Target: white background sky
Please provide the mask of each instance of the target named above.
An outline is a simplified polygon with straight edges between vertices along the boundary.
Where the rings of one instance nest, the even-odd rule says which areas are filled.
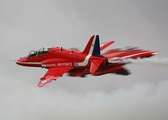
[[[52,83],[42,88],[38,88],[37,84],[41,77],[45,74],[46,70],[37,68],[29,68],[18,66],[9,60],[17,59],[22,56],[26,56],[30,50],[40,46],[61,46],[65,48],[77,47],[82,50],[85,46],[89,38],[94,34],[100,35],[101,42],[105,42],[109,40],[115,40],[115,42],[109,49],[128,45],[133,46],[138,46],[141,48],[156,51],[160,51],[156,58],[168,58],[168,46],[168,33],[168,1],[164,0],[104,0],[87,0],[83,1],[75,0],[31,0],[27,1],[21,0],[0,0],[0,53],[1,57],[0,74],[0,118],[8,120],[12,119],[21,120],[44,120],[48,119],[53,120],[57,119],[60,120],[94,120],[92,119],[101,120],[103,119],[108,120],[112,119],[117,120],[167,120],[168,104],[167,105],[168,97],[168,68],[164,66],[148,65],[138,65],[134,64],[125,66],[133,73],[127,77],[111,74],[98,77],[90,76],[86,78],[77,78],[69,77],[65,75]]]

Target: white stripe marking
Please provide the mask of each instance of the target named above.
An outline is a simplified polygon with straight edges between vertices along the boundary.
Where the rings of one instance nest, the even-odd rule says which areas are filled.
[[[89,60],[89,59],[91,56],[93,52],[94,47],[95,45],[96,37],[95,35],[91,45],[89,52],[89,53],[85,58],[83,62],[79,62],[78,65],[81,66],[86,66],[88,64]],[[93,43],[94,43],[94,44],[93,45]]]
[[[88,55],[84,58],[86,59],[82,62],[78,63],[79,66],[86,66],[88,64],[89,60],[89,59],[91,56],[92,55]]]
[[[37,65],[41,65],[41,62],[21,62],[17,61],[18,64],[32,64]]]

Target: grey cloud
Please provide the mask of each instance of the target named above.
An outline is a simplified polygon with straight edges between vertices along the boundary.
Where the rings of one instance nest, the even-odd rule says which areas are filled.
[[[130,89],[126,90],[121,88],[115,90],[110,93],[106,93],[99,91],[96,92],[92,91],[88,92],[86,95],[69,93],[63,89],[57,88],[53,91],[48,89],[38,89],[28,84],[24,87],[21,87],[20,84],[14,84],[18,86],[16,90],[14,86],[9,86],[11,89],[5,88],[5,95],[3,90],[1,93],[1,98],[0,102],[1,110],[1,118],[6,119],[16,119],[20,120],[23,119],[27,120],[32,119],[39,119],[43,120],[48,119],[58,119],[62,120],[71,119],[77,120],[78,119],[84,120],[89,119],[89,120],[94,119],[100,120],[105,119],[109,120],[113,119],[118,120],[123,120],[127,119],[132,120],[147,120],[151,119],[156,120],[160,119],[165,120],[168,118],[167,111],[168,111],[168,107],[167,103],[168,97],[167,93],[168,89],[166,86],[168,86],[168,80],[164,80],[166,81],[161,82],[157,85],[152,84],[147,82],[145,83],[138,83],[134,85]]]

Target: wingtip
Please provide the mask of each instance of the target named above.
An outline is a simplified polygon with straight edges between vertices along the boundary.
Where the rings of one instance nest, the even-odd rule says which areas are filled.
[[[38,84],[38,87],[42,87],[49,83],[51,83],[47,80],[40,80]]]

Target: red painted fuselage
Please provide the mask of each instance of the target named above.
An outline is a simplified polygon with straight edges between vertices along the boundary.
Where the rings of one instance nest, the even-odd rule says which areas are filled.
[[[83,52],[81,52],[77,49],[70,49],[72,50],[61,48],[63,47],[41,47],[34,50],[30,51],[28,56],[20,58],[16,62],[18,65],[30,67],[39,67],[46,68],[49,70],[48,71],[41,80],[38,85],[39,87],[43,86],[67,72],[69,76],[74,76],[85,77],[86,74],[91,74],[96,76],[105,74],[110,73],[114,73],[123,75],[127,75],[130,73],[122,66],[129,63],[124,61],[126,59],[132,59],[150,57],[156,54],[156,52],[145,50],[140,49],[136,47],[129,47],[118,49],[112,49],[102,54],[99,52],[102,50],[114,42],[114,41],[107,42],[101,46],[100,44],[99,46],[99,37],[97,36],[92,36],[90,39]]]

